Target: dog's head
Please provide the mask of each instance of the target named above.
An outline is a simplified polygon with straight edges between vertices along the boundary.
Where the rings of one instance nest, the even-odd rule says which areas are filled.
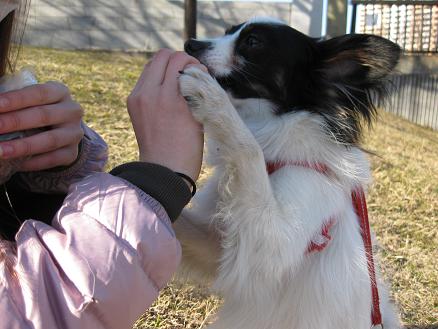
[[[362,121],[370,123],[375,113],[376,108],[373,102],[384,96],[386,79],[397,63],[400,55],[400,48],[395,44],[379,36],[357,34],[338,37],[324,41],[309,37],[281,22],[273,19],[258,18],[228,29],[224,36],[214,39],[196,40],[192,39],[186,42],[184,51],[200,60],[225,89],[235,98],[263,98],[274,104],[275,113],[279,115],[294,111],[308,111],[319,114],[324,118],[331,135],[336,137],[337,141],[347,144],[355,144],[359,141]]]

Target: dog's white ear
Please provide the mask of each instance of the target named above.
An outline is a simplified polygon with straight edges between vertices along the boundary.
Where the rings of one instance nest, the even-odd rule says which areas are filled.
[[[383,82],[388,74],[393,71],[398,62],[401,51],[400,47],[396,44],[388,40],[378,36],[363,34],[352,34],[338,37],[328,40],[319,42],[318,46],[322,59],[320,70],[329,81],[350,85],[359,85],[368,86],[372,88]]]

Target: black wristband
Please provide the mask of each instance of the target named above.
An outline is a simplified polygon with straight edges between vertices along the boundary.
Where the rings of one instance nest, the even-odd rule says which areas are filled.
[[[196,194],[197,189],[196,184],[192,178],[185,174],[179,172],[175,172],[175,174],[176,174],[184,179],[192,185],[192,193],[191,191],[192,197]]]
[[[183,208],[191,200],[191,193],[190,188],[183,178],[173,171],[168,168],[157,164],[140,162],[131,162],[119,166],[111,170],[110,174],[124,179],[135,185],[149,195],[162,204],[169,216],[172,222],[176,220]]]

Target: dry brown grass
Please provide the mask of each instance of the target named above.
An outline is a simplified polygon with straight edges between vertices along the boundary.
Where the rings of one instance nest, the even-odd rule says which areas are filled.
[[[409,123],[399,118],[387,114],[381,116],[380,121],[369,135],[366,146],[380,156],[371,157],[374,181],[368,197],[372,223],[381,247],[379,252],[382,258],[382,265],[385,275],[391,279],[394,296],[401,308],[403,318],[408,324],[423,325],[433,324],[438,327],[438,204],[438,133]]]
[[[438,133],[412,124],[388,114],[382,114],[379,122],[369,134],[365,146],[379,155],[371,157],[374,180],[368,199],[372,223],[381,247],[379,251],[382,261],[385,278],[391,278],[393,294],[401,310],[403,321],[411,328],[431,329],[438,328],[438,273],[437,269],[438,249]],[[86,121],[106,139],[110,146],[110,157],[109,168],[116,164],[136,159],[137,155],[134,135],[125,108],[125,100],[146,60],[146,56],[96,52],[72,52],[25,48],[22,57],[22,64],[34,66],[41,80],[63,80],[71,89],[76,99],[82,103],[86,111]],[[172,283],[162,293],[160,298],[136,324],[135,329],[156,328],[197,328],[203,324],[207,316],[213,313],[220,302],[204,290],[190,286],[179,287]]]

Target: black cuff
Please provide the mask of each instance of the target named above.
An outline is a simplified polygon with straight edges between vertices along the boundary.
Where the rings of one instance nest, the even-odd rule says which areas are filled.
[[[184,207],[191,200],[191,193],[190,189],[184,180],[171,170],[166,167],[156,164],[141,162],[131,162],[116,167],[110,171],[110,174],[124,179],[133,184],[158,201],[163,206],[172,222],[176,220]]]

